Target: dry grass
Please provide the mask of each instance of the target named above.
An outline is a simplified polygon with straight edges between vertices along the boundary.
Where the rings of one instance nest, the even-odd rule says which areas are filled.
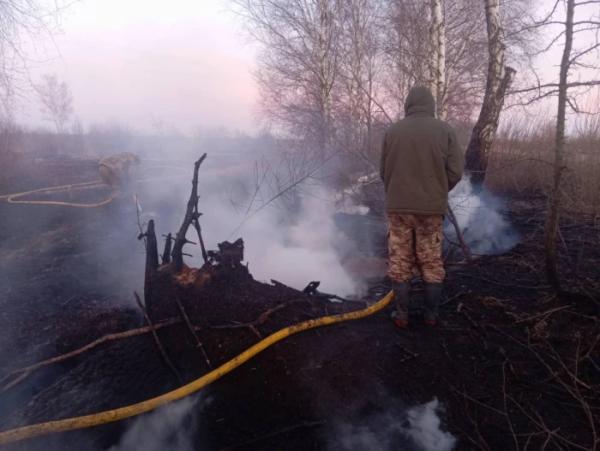
[[[527,126],[520,125],[505,130],[497,139],[489,161],[486,183],[491,190],[507,195],[532,196],[544,196],[549,192],[552,183],[554,154],[554,128],[551,123],[539,124],[534,123]],[[596,215],[600,214],[600,116],[588,116],[577,123],[567,140],[566,153],[566,169],[563,180],[563,192],[565,199],[565,209],[569,211],[588,213]]]

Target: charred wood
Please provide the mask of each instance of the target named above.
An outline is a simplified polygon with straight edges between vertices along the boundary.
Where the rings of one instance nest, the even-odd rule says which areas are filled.
[[[158,267],[159,263],[158,258],[158,247],[154,224],[154,220],[150,220],[148,224],[146,232],[138,237],[138,239],[145,238],[146,244],[146,260],[144,286],[144,304],[150,316],[152,316],[153,310],[153,285]]]
[[[176,235],[175,241],[173,247],[172,256],[174,265],[177,272],[181,271],[183,264],[183,246],[188,242],[186,239],[186,234],[189,227],[195,220],[197,221],[199,216],[197,204],[198,204],[198,174],[199,168],[207,155],[203,154],[194,164],[194,171],[192,183],[192,188],[187,205],[185,217],[179,230]]]
[[[193,221],[194,228],[196,229],[198,236],[201,249],[202,256],[205,264],[209,264],[209,260],[207,252],[205,246],[201,231],[201,227],[198,219],[201,215],[202,214],[197,211],[197,204],[196,207],[195,214],[195,218]]]
[[[162,264],[167,264],[171,262],[172,240],[173,240],[172,235],[170,232],[166,237],[166,239],[164,249],[162,256]]]
[[[242,266],[242,262],[244,257],[244,243],[242,237],[233,242],[233,243],[226,241],[218,243],[218,251],[208,251],[207,255],[212,261],[221,266],[232,268],[236,268]]]
[[[303,290],[303,294],[313,295],[317,294],[317,290],[320,285],[320,281],[311,281]]]

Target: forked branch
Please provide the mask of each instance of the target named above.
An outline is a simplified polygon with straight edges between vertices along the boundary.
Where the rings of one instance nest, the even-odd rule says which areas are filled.
[[[187,231],[190,225],[197,221],[200,215],[198,211],[198,199],[199,199],[197,190],[198,184],[198,175],[199,167],[207,156],[205,152],[194,164],[194,173],[192,183],[192,190],[187,205],[185,217],[179,230],[176,235],[172,253],[173,261],[176,271],[181,271],[183,264],[183,246],[187,243],[186,236]],[[200,229],[197,228],[198,234]]]

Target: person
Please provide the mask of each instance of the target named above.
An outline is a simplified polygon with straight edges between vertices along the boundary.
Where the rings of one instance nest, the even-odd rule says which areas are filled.
[[[395,123],[386,131],[382,148],[380,173],[385,189],[385,208],[389,224],[388,246],[389,250],[388,272],[395,296],[396,310],[391,314],[395,324],[402,329],[408,326],[408,305],[412,278],[420,272],[425,285],[424,320],[427,325],[436,326],[445,273],[442,258],[442,236],[443,218],[447,210],[449,192],[461,179],[464,166],[464,157],[459,147],[455,132],[447,123],[435,118],[435,102],[429,88],[417,86],[410,90],[405,102],[405,118]]]
[[[131,182],[133,167],[140,164],[140,158],[132,153],[128,152],[116,154],[100,159],[98,163],[98,169],[101,180],[110,187],[113,195],[124,194],[129,190]]]

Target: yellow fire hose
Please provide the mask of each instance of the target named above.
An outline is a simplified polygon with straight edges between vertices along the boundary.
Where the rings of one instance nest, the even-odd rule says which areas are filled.
[[[364,318],[384,309],[393,300],[393,291],[388,294],[376,303],[362,310],[308,320],[282,329],[265,338],[214,370],[187,384],[167,393],[135,404],[93,414],[36,424],[0,432],[0,444],[14,442],[45,434],[91,427],[117,421],[142,414],[153,410],[167,403],[181,399],[200,390],[241,365],[262,351],[283,339],[302,331],[346,321]]]
[[[0,199],[6,200],[8,203],[15,204],[41,205],[64,206],[80,208],[96,208],[108,204],[114,200],[115,194],[113,193],[107,198],[99,202],[93,203],[76,203],[60,201],[21,200],[16,200],[22,197],[33,194],[48,194],[66,191],[98,187],[103,186],[103,182],[98,180],[96,181],[86,182],[74,184],[63,185],[46,188],[43,188],[0,196]]]
[[[110,196],[103,200],[95,203],[77,203],[61,201],[24,200],[16,200],[22,197],[33,194],[50,194],[68,191],[74,191],[84,189],[92,189],[106,186],[101,180],[94,181],[43,188],[16,193],[0,195],[0,199],[12,204],[43,205],[72,207],[79,208],[97,208],[111,203],[117,195],[114,191]],[[173,178],[157,177],[137,180],[136,183],[165,180],[169,180]]]

